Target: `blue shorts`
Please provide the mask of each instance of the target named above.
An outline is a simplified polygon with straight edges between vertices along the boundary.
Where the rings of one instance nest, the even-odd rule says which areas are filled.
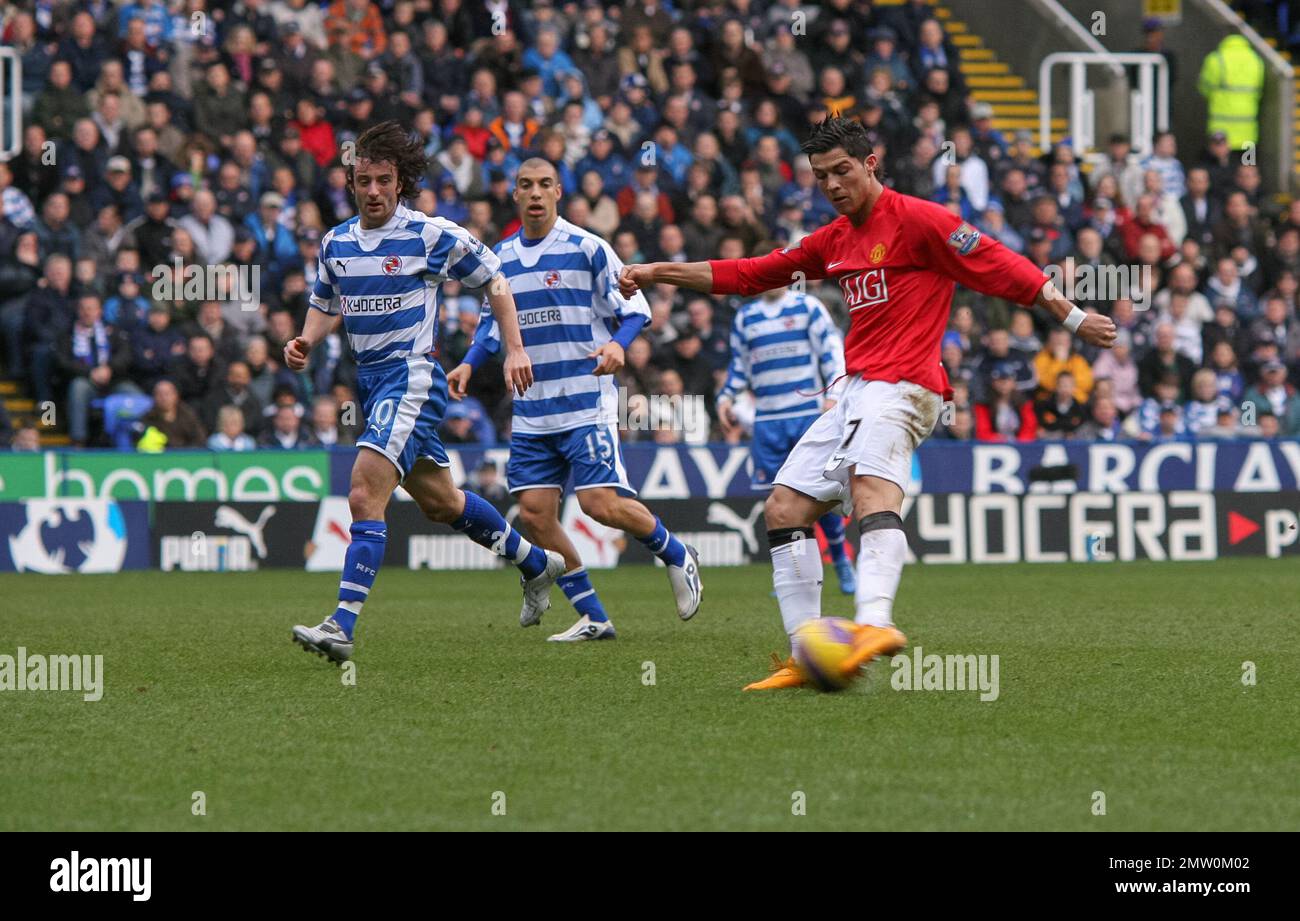
[[[770,420],[759,420],[754,423],[750,452],[752,489],[766,490],[772,487],[774,477],[798,441],[819,417],[819,413],[803,416]]]
[[[364,432],[358,439],[358,445],[379,451],[397,467],[403,480],[419,458],[430,458],[440,466],[449,467],[450,461],[437,433],[446,408],[447,388],[445,373],[439,364],[424,357],[413,357],[357,367],[357,388],[367,424]]]
[[[555,488],[563,491],[572,472],[574,490],[606,486],[615,487],[624,495],[637,495],[630,485],[621,454],[620,442],[616,426],[610,425],[589,425],[566,431],[547,434],[513,433],[506,472],[509,488],[512,493],[535,488]]]

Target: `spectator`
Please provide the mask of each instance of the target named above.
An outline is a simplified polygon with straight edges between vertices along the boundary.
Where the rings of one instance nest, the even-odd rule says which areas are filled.
[[[210,451],[248,451],[257,448],[254,439],[244,432],[245,422],[243,414],[237,406],[225,405],[219,410],[216,419],[216,431],[208,439],[207,446]]]
[[[212,391],[225,376],[224,364],[217,357],[213,341],[205,332],[199,331],[188,336],[185,352],[171,361],[167,371],[168,376],[175,384],[182,400],[198,413]]]
[[[1047,439],[1070,437],[1082,426],[1086,418],[1085,405],[1075,398],[1075,383],[1072,374],[1068,371],[1062,371],[1057,375],[1052,394],[1037,401],[1035,408],[1039,437]]]
[[[986,399],[976,404],[974,410],[976,441],[987,442],[1032,441],[1037,437],[1037,422],[1032,401],[1028,400],[1016,390],[1015,370],[1010,365],[1000,365],[992,368],[990,389]]]
[[[149,307],[145,324],[136,328],[130,337],[131,359],[129,374],[132,381],[144,391],[150,392],[176,360],[186,352],[186,340],[180,332],[172,327],[170,310],[167,305],[155,303]],[[168,380],[168,386],[179,394],[175,383]]]
[[[1069,373],[1073,380],[1073,393],[1076,400],[1082,404],[1087,402],[1093,386],[1093,371],[1087,360],[1075,350],[1073,336],[1064,327],[1053,327],[1049,334],[1046,346],[1039,352],[1034,361],[1038,382],[1038,393],[1040,398],[1056,392],[1056,377],[1062,373]]]
[[[1100,353],[1093,366],[1094,382],[1108,380],[1111,384],[1111,403],[1121,416],[1126,416],[1138,406],[1141,400],[1139,385],[1139,370],[1132,357],[1131,338],[1127,330],[1119,330],[1117,334],[1116,341],[1112,349]]]
[[[1261,367],[1259,379],[1255,385],[1246,391],[1242,403],[1243,407],[1253,407],[1257,417],[1267,411],[1281,420],[1289,418],[1289,413],[1295,400],[1294,389],[1288,382],[1286,366],[1280,361],[1273,360],[1265,362]]]
[[[186,231],[193,240],[197,251],[198,261],[210,265],[215,265],[226,261],[230,256],[234,241],[234,229],[231,222],[217,212],[217,199],[211,191],[203,190],[195,193],[192,212],[177,222],[178,227]]]
[[[1186,403],[1183,416],[1188,433],[1198,437],[1203,431],[1216,425],[1221,411],[1228,402],[1218,394],[1218,380],[1213,370],[1203,367],[1193,375],[1191,387],[1191,399]]]
[[[137,424],[142,434],[136,448],[143,452],[155,452],[177,449],[203,447],[206,441],[203,428],[194,412],[180,400],[179,392],[170,380],[162,377],[152,387],[154,406],[142,416]]]
[[[111,329],[103,322],[100,298],[94,295],[85,294],[78,298],[76,320],[61,338],[58,354],[58,361],[62,378],[67,381],[68,433],[73,447],[85,447],[89,441],[89,417],[92,400],[113,393],[140,393],[139,389],[125,377],[130,361],[130,346],[126,335]]]
[[[258,439],[259,447],[291,450],[320,446],[308,429],[304,431],[301,421],[301,407],[294,403],[281,403],[273,407],[270,417],[270,425],[266,428]]]
[[[253,391],[250,385],[252,378],[248,363],[241,361],[233,361],[226,368],[224,382],[208,394],[203,403],[200,415],[205,426],[215,430],[224,430],[219,421],[220,410],[229,406],[240,410],[244,423],[244,432],[255,437],[260,431],[265,403]]]
[[[1204,60],[1198,81],[1198,91],[1206,98],[1209,114],[1207,133],[1225,132],[1230,147],[1240,150],[1244,145],[1257,143],[1258,137],[1258,114],[1265,81],[1265,64],[1245,36],[1232,30]]]
[[[1100,397],[1093,400],[1088,418],[1078,429],[1076,434],[1079,439],[1093,441],[1114,441],[1123,437],[1123,433],[1120,415],[1115,403],[1111,398]]]
[[[1176,350],[1176,333],[1172,324],[1166,323],[1157,324],[1154,346],[1139,362],[1139,387],[1144,394],[1153,394],[1159,381],[1171,375],[1176,383],[1177,390],[1165,399],[1178,401],[1185,398],[1195,366],[1191,360]]]
[[[339,408],[333,397],[328,395],[321,395],[312,402],[311,425],[308,435],[315,443],[326,447],[351,445],[356,442],[351,434],[339,427]]]
[[[1181,411],[1180,394],[1186,386],[1176,372],[1166,372],[1157,379],[1150,391],[1151,395],[1144,399],[1137,410],[1128,420],[1133,435],[1143,441],[1185,432]],[[1170,412],[1176,418],[1162,421],[1162,416]]]

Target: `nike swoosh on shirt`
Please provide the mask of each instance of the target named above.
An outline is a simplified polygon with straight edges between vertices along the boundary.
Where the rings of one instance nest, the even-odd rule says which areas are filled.
[[[841,260],[836,262],[827,264],[826,269],[828,271],[830,271],[847,260]]]

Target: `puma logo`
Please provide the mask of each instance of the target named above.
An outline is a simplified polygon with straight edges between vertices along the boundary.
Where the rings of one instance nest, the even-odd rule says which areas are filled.
[[[266,506],[259,515],[256,522],[250,522],[231,506],[221,505],[216,511],[214,521],[216,527],[234,531],[249,538],[259,559],[266,559],[267,549],[263,533],[266,524],[275,513],[275,506]]]

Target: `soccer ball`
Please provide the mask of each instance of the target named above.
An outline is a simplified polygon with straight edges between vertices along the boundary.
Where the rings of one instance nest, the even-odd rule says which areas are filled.
[[[844,675],[841,666],[851,652],[856,626],[852,621],[842,618],[821,617],[810,620],[798,627],[792,637],[792,651],[794,659],[810,685],[821,691],[841,691],[850,684],[855,675]]]

